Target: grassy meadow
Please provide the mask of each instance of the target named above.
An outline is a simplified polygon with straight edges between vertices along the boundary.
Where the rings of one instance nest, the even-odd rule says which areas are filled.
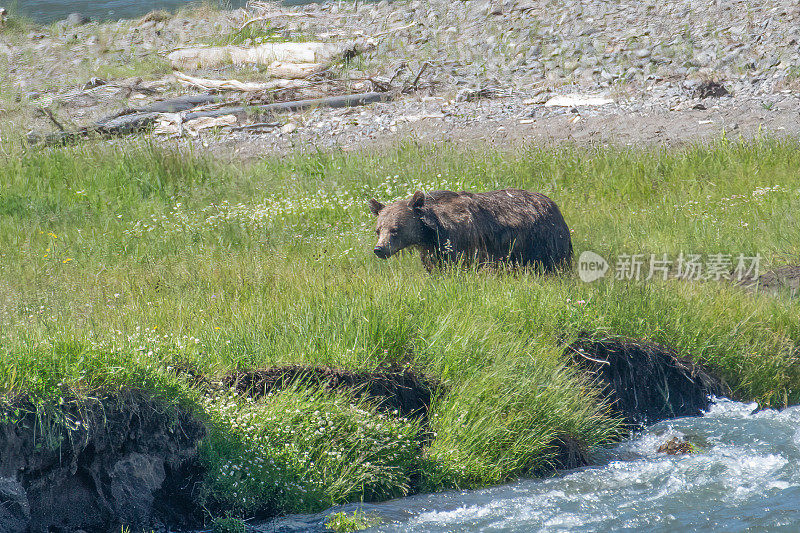
[[[379,153],[321,153],[268,158],[244,166],[141,143],[115,147],[96,144],[0,156],[0,393],[9,401],[26,396],[44,408],[133,389],[196,408],[212,428],[202,452],[207,469],[206,495],[243,514],[315,511],[340,502],[393,497],[416,491],[488,485],[546,471],[554,438],[567,435],[593,447],[620,436],[621,426],[599,401],[593,385],[566,364],[562,348],[579,334],[644,338],[671,346],[705,364],[730,384],[735,397],[777,407],[800,401],[800,308],[795,298],[749,293],[727,282],[623,281],[607,278],[588,285],[573,274],[557,278],[463,270],[428,274],[410,252],[382,261],[373,255],[374,229],[366,200],[392,201],[420,189],[486,190],[513,186],[543,192],[558,203],[572,232],[576,256],[588,249],[610,258],[623,254],[761,254],[761,268],[800,262],[800,142],[792,140],[721,141],[713,146],[651,151],[605,148],[531,148],[515,154],[407,144]],[[421,439],[420,422],[382,413],[351,397],[298,387],[251,402],[224,391],[203,395],[175,368],[190,368],[214,380],[231,371],[294,363],[369,370],[396,364],[413,367],[441,380],[447,388],[432,405],[428,438]]]

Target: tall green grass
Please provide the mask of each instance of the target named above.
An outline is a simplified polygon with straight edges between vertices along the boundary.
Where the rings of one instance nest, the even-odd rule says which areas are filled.
[[[606,280],[587,285],[573,275],[556,278],[463,271],[427,274],[412,253],[381,261],[371,253],[374,232],[366,201],[373,196],[387,202],[421,189],[485,190],[511,186],[541,191],[557,201],[573,233],[576,256],[588,249],[610,258],[620,254],[760,253],[763,266],[800,262],[800,184],[800,144],[793,140],[722,141],[713,146],[666,150],[530,148],[516,154],[406,144],[382,153],[326,153],[269,158],[248,166],[220,163],[195,154],[160,149],[146,143],[115,148],[88,145],[0,158],[0,388],[6,396],[25,394],[44,399],[102,394],[134,386],[168,396],[187,386],[173,369],[191,367],[213,378],[232,370],[298,363],[369,370],[393,364],[411,365],[443,381],[448,392],[435,400],[430,423],[436,437],[420,452],[418,473],[406,476],[415,487],[472,486],[498,482],[546,468],[552,440],[566,434],[594,447],[617,436],[619,428],[586,382],[566,367],[561,349],[581,333],[644,338],[669,345],[707,365],[730,383],[735,397],[778,407],[800,400],[800,311],[794,299],[749,293],[726,282],[642,282]],[[327,503],[355,498],[354,492],[324,493]]]

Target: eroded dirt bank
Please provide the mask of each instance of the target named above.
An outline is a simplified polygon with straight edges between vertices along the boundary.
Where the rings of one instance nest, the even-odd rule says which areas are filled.
[[[408,368],[383,371],[347,371],[328,368],[294,365],[246,372],[235,372],[225,377],[222,383],[254,398],[259,398],[293,384],[301,384],[324,388],[331,391],[344,390],[353,392],[357,397],[367,398],[384,411],[394,411],[402,416],[427,416],[434,394],[444,392],[442,384],[438,380]]]
[[[652,424],[665,419],[689,416],[700,416],[711,404],[710,396],[730,395],[730,391],[726,384],[702,366],[681,355],[672,348],[648,341],[629,339],[592,339],[586,336],[567,347],[567,354],[571,356],[572,362],[595,379],[614,410],[625,418],[627,423],[634,426]]]
[[[208,516],[197,503],[204,472],[198,457],[198,446],[206,433],[205,425],[184,411],[138,395],[129,395],[48,410],[22,403],[5,410],[0,434],[0,531],[11,533],[79,532],[97,533],[120,529],[123,525],[134,531],[200,527]],[[596,381],[616,414],[623,416],[632,427],[678,416],[696,416],[709,406],[711,394],[720,395],[729,392],[724,383],[698,365],[669,348],[652,343],[627,339],[593,339],[586,337],[570,345],[564,352],[569,361]],[[416,416],[425,420],[437,394],[446,394],[446,388],[438,381],[413,370],[346,371],[320,367],[290,366],[231,373],[215,384],[257,399],[290,386],[311,386],[333,391],[347,391],[399,416]],[[569,435],[564,435],[552,443],[550,464],[559,469],[575,468],[590,463],[586,445]],[[207,388],[212,382],[199,376],[194,385]]]
[[[202,511],[196,507],[194,489],[202,474],[198,459],[198,444],[205,434],[205,427],[186,412],[139,395],[130,395],[102,401],[90,401],[82,405],[44,411],[29,404],[21,403],[4,411],[0,431],[0,531],[7,533],[39,533],[84,531],[88,533],[118,531],[124,525],[132,531],[158,529],[166,525],[187,527],[202,524]]]

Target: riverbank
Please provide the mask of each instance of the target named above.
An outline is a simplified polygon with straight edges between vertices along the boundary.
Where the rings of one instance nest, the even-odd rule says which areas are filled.
[[[622,361],[635,351],[615,343],[633,338],[646,362],[662,357],[658,347],[702,365],[725,382],[734,398],[780,408],[800,400],[798,308],[790,284],[766,294],[730,283],[736,264],[715,280],[713,254],[759,258],[762,271],[798,262],[800,231],[793,217],[800,203],[795,177],[800,166],[797,140],[760,140],[750,143],[728,142],[669,151],[610,148],[528,148],[518,153],[405,144],[380,152],[298,154],[241,165],[139,143],[112,146],[96,143],[10,155],[0,159],[0,386],[7,406],[4,427],[49,436],[50,459],[75,447],[64,442],[100,442],[106,423],[92,402],[110,405],[134,394],[151,402],[142,420],[155,420],[166,443],[179,434],[188,438],[170,462],[145,447],[144,434],[120,435],[140,444],[110,445],[107,466],[118,484],[130,479],[160,502],[156,481],[183,467],[190,482],[167,491],[200,503],[215,516],[245,517],[318,511],[334,504],[452,488],[479,487],[546,472],[558,464],[559,441],[576,456],[621,436],[620,416],[603,405],[602,392],[571,361],[618,353]],[[576,273],[557,278],[465,271],[429,275],[412,253],[382,261],[372,255],[373,229],[367,199],[400,199],[416,189],[484,190],[512,186],[541,191],[557,201],[572,231],[576,255],[593,250],[613,265],[605,278],[586,284]],[[264,369],[299,365],[336,369],[335,381],[386,385],[386,373],[412,376],[402,388],[432,393],[424,420],[398,406],[383,409],[356,389],[284,383]],[[619,259],[636,254],[679,259],[681,253],[701,255],[699,279],[614,279]],[[0,474],[27,489],[24,472],[12,467]],[[195,520],[211,519],[205,510],[196,510]],[[101,494],[115,494],[99,477]],[[603,345],[587,353],[588,338]]]
[[[242,159],[300,149],[385,147],[410,137],[432,142],[446,140],[467,145],[482,143],[501,148],[519,147],[526,142],[620,143],[642,145],[688,143],[727,136],[751,138],[765,131],[777,136],[800,134],[794,114],[799,102],[797,78],[800,67],[795,11],[776,3],[725,2],[712,4],[640,3],[635,5],[505,2],[442,2],[336,3],[268,9],[266,18],[244,25],[265,12],[254,10],[219,11],[202,5],[173,14],[159,13],[140,19],[104,23],[33,25],[12,19],[0,34],[0,61],[4,73],[0,126],[4,139],[18,138],[30,130],[45,132],[56,129],[45,108],[68,130],[122,109],[193,91],[177,82],[166,55],[179,48],[231,44],[248,47],[267,42],[370,42],[370,49],[348,64],[337,64],[330,73],[351,93],[381,88],[390,80],[395,89],[410,89],[391,102],[347,110],[317,110],[277,116],[278,126],[258,131],[223,128],[177,139],[160,137],[161,141],[211,151],[223,158]],[[207,78],[266,81],[267,67],[230,66],[187,72]],[[575,93],[610,99],[603,105],[546,106],[553,97]],[[719,82],[724,89],[709,88],[708,82]]]
[[[376,504],[352,504],[335,510],[339,512],[355,510],[381,524],[369,531],[382,533],[397,532],[446,533],[453,531],[473,532],[489,529],[497,532],[586,530],[603,531],[630,529],[667,533],[678,530],[707,530],[722,531],[742,526],[753,532],[790,532],[800,513],[794,504],[799,496],[797,430],[800,408],[794,407],[780,411],[764,410],[754,411],[755,405],[723,400],[713,406],[704,417],[672,420],[655,425],[621,443],[596,454],[594,466],[543,479],[527,479],[501,486],[471,491],[454,491],[432,495],[422,495]],[[327,514],[323,515],[300,515],[252,524],[254,532],[305,533],[324,530]],[[697,445],[697,453],[668,457],[656,451],[658,446],[672,435],[692,439]]]

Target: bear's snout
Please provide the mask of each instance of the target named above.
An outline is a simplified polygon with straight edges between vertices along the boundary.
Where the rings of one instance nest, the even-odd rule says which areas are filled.
[[[387,249],[383,247],[377,246],[376,246],[373,251],[374,251],[375,255],[382,259],[387,259],[390,255]]]

